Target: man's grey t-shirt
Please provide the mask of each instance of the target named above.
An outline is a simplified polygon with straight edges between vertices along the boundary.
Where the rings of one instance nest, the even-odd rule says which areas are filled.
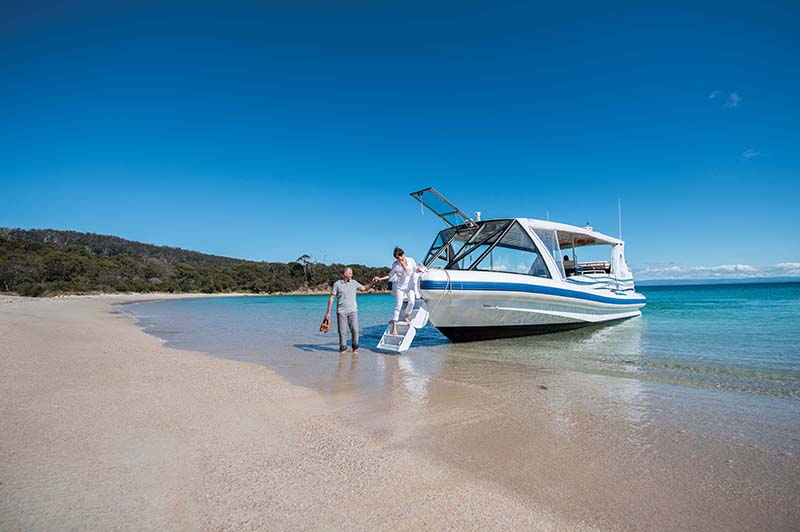
[[[357,290],[363,286],[358,282],[351,279],[348,283],[343,280],[339,280],[335,282],[332,288],[331,295],[337,296],[337,308],[336,313],[345,314],[357,311],[356,296]]]

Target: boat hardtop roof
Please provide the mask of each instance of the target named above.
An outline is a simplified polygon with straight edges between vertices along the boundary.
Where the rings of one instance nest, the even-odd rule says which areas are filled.
[[[518,220],[527,222],[530,227],[534,229],[555,230],[559,236],[559,245],[563,247],[572,245],[581,246],[600,244],[615,245],[624,244],[623,240],[595,231],[590,227],[583,227],[557,222],[529,218],[519,219]]]
[[[484,219],[453,227],[459,231],[473,229],[485,223],[514,220],[535,230],[540,230],[555,231],[558,236],[559,246],[563,248],[568,247],[578,247],[592,245],[615,245],[624,244],[624,241],[596,231],[588,227],[582,227],[558,222],[529,218],[498,218],[494,219]]]

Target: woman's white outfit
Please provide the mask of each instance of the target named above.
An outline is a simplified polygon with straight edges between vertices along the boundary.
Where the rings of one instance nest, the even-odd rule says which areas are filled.
[[[406,263],[405,267],[398,259],[393,263],[390,272],[390,279],[392,282],[392,290],[396,301],[392,320],[398,322],[404,299],[407,298],[408,302],[405,313],[410,315],[413,311],[416,300],[416,273],[417,265],[413,258],[406,257]]]

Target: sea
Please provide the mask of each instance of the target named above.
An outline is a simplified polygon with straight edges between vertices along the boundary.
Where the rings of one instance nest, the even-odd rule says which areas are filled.
[[[520,338],[453,344],[430,324],[418,332],[410,351],[399,356],[375,353],[375,357],[410,357],[421,372],[429,372],[432,378],[445,358],[481,360],[486,364],[522,366],[541,369],[600,375],[688,387],[800,400],[800,282],[673,286],[650,286],[637,289],[648,298],[642,316],[609,325],[599,325],[571,331]],[[327,335],[318,331],[327,303],[327,296],[254,296],[206,298],[145,302],[126,305],[126,310],[146,332],[160,338],[166,345],[266,365],[297,384],[317,387],[338,364],[338,343],[334,324]],[[362,352],[375,350],[392,310],[394,299],[386,294],[365,294],[358,297]],[[377,367],[380,363],[362,359],[360,371],[367,386],[370,381],[370,366]]]

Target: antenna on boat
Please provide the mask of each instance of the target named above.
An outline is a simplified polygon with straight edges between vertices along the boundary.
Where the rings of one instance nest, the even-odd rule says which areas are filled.
[[[547,221],[551,221],[550,220],[549,210],[546,210],[546,215]]]
[[[622,199],[618,198],[618,219],[619,235],[619,239],[622,240],[622,231],[621,210],[621,200]]]

